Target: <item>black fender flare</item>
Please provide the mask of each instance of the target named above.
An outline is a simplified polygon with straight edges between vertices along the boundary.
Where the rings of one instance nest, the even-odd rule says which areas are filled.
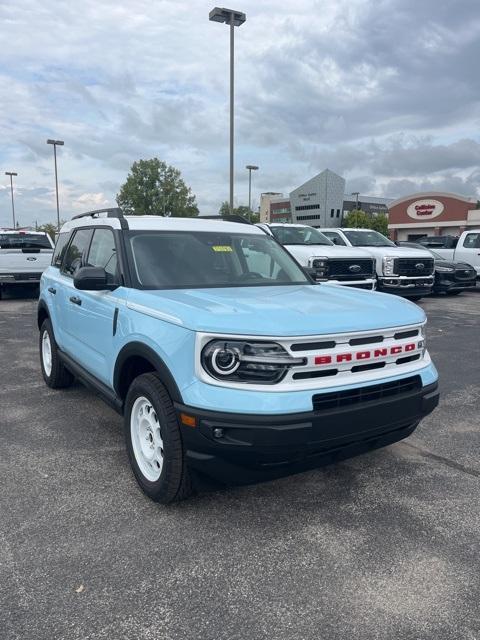
[[[120,350],[115,363],[113,379],[113,383],[114,389],[118,396],[121,397],[120,390],[120,377],[123,366],[130,357],[137,356],[141,357],[148,361],[156,371],[161,381],[165,386],[170,396],[174,402],[183,403],[181,394],[177,384],[172,374],[160,356],[150,347],[141,342],[135,341],[127,344]]]
[[[43,314],[45,314],[48,319],[50,319],[50,311],[49,311],[47,303],[42,299],[40,299],[37,306],[37,325],[39,330],[41,327],[40,319]]]

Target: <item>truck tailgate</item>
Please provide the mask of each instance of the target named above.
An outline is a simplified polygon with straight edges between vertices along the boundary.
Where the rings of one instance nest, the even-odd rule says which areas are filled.
[[[13,274],[20,273],[43,272],[51,263],[53,251],[48,249],[34,250],[10,249],[0,249],[0,273],[4,273]]]

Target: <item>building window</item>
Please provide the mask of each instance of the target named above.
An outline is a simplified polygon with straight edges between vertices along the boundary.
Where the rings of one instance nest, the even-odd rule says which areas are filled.
[[[336,217],[339,218],[340,216],[340,209],[337,209],[336,213]]]
[[[321,216],[319,215],[300,215],[302,216],[297,216],[297,221],[305,220],[309,220],[320,219]]]
[[[331,209],[331,218],[335,217],[334,216],[335,210],[333,209]]]
[[[297,211],[302,211],[318,209],[320,208],[319,204],[313,204],[311,205],[304,205],[296,206],[295,209]]]

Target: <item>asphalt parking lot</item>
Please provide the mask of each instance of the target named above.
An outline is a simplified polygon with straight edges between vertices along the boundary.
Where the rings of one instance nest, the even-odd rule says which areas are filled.
[[[0,638],[28,640],[138,640],[181,639],[212,640],[463,639],[480,639],[479,531],[480,527],[480,294],[480,290],[455,297],[433,297],[420,303],[429,316],[429,349],[441,374],[441,405],[405,442],[332,466],[266,484],[207,493],[167,508],[152,503],[138,490],[126,459],[120,417],[79,384],[66,391],[49,391],[41,378],[37,354],[36,301],[16,296],[0,301],[0,473]]]

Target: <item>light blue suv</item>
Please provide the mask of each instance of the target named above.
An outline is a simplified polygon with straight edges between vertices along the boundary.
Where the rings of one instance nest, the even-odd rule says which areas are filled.
[[[46,384],[53,388],[67,387],[76,377],[96,391],[124,417],[126,445],[133,471],[142,490],[154,500],[165,503],[185,497],[192,491],[192,479],[203,473],[227,484],[251,482],[295,472],[397,441],[411,434],[422,418],[438,404],[437,373],[425,346],[425,314],[418,306],[401,298],[328,284],[316,284],[275,239],[255,226],[222,220],[128,216],[115,209],[86,213],[63,225],[50,267],[42,274],[38,313],[41,367]]]

